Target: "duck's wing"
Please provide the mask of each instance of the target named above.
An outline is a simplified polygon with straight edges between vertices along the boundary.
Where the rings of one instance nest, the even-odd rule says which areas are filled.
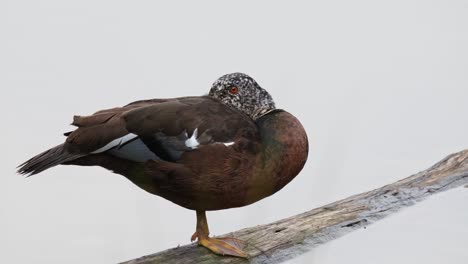
[[[179,160],[184,153],[195,150],[200,147],[212,144],[223,144],[228,147],[240,138],[253,138],[257,136],[257,128],[253,121],[247,116],[236,110],[232,109],[209,97],[187,97],[163,101],[144,101],[119,108],[102,111],[88,117],[80,117],[73,123],[80,127],[68,136],[67,142],[71,151],[90,154],[105,153],[125,159],[138,162],[160,159],[173,162]]]

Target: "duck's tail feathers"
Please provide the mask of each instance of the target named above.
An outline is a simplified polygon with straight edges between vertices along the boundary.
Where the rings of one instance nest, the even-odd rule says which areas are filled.
[[[28,160],[17,167],[18,168],[17,173],[28,176],[28,177],[39,173],[54,166],[68,162],[81,157],[86,154],[74,153],[70,153],[65,149],[64,144],[62,144],[41,153]]]

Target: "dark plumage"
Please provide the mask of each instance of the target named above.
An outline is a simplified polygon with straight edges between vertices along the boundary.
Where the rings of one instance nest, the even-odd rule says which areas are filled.
[[[242,242],[233,238],[209,239],[205,214],[206,210],[217,210],[243,206],[253,203],[278,191],[293,179],[304,166],[308,153],[307,136],[301,124],[295,117],[283,110],[276,109],[272,97],[249,76],[239,73],[223,75],[213,85],[208,96],[145,100],[134,102],[125,106],[100,111],[90,116],[75,116],[73,122],[77,129],[64,135],[68,136],[64,143],[42,153],[20,165],[18,172],[22,174],[33,175],[60,164],[104,167],[124,176],[146,191],[165,198],[183,207],[197,211],[197,229],[192,239],[198,238],[200,244],[219,254],[246,257],[242,249]]]

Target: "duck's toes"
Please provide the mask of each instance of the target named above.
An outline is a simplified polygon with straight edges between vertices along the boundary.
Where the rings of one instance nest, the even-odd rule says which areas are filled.
[[[244,241],[236,238],[228,237],[220,237],[216,239],[218,239],[223,241],[234,247],[238,248],[238,249],[242,250],[246,247],[247,243]]]
[[[221,255],[226,255],[244,258],[248,258],[248,254],[242,250],[246,244],[244,241],[234,238],[227,237],[225,238],[207,238],[199,239],[198,243],[203,246],[209,249],[215,253]]]
[[[191,242],[195,242],[193,241],[197,240],[198,236],[198,234],[196,231],[191,237]]]

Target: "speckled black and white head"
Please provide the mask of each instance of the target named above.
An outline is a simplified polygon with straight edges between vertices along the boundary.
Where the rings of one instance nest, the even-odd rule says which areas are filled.
[[[260,87],[254,79],[247,75],[242,73],[230,73],[232,74],[227,74],[219,78],[214,82],[210,91],[209,96],[219,99],[223,103],[240,111],[255,119],[275,109],[275,104],[270,94],[264,89]]]

